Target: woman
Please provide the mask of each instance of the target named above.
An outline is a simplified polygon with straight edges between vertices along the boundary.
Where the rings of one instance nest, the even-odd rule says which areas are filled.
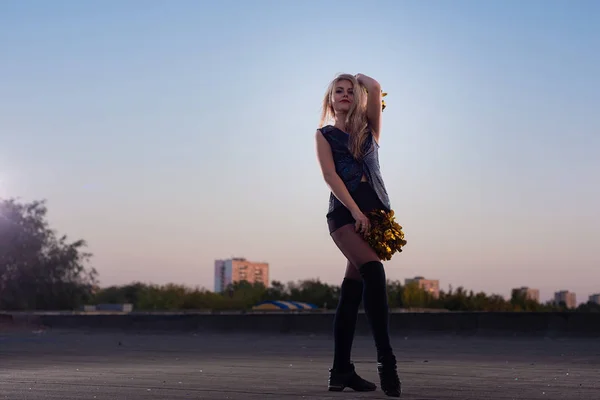
[[[347,260],[346,272],[342,283],[339,303],[334,320],[334,361],[329,373],[329,391],[342,391],[346,386],[357,391],[372,391],[376,389],[376,385],[363,379],[356,373],[350,358],[359,305],[362,298],[377,350],[378,372],[382,390],[389,396],[400,397],[401,385],[396,369],[396,361],[390,342],[388,330],[388,311],[385,270],[380,259],[364,238],[370,228],[370,222],[365,214],[374,209],[390,210],[390,201],[379,169],[378,152],[381,129],[382,97],[379,83],[370,77],[361,74],[355,75],[341,74],[331,82],[324,97],[320,127],[316,134],[316,145],[318,158],[324,179],[331,190],[327,220],[331,237]],[[322,125],[328,119],[334,119],[334,125]]]

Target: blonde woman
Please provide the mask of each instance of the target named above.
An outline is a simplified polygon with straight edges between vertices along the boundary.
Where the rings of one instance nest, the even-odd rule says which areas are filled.
[[[385,270],[380,259],[364,238],[370,227],[369,219],[365,214],[374,209],[390,210],[390,202],[379,167],[378,150],[381,131],[382,96],[379,82],[362,74],[355,75],[343,74],[336,77],[330,84],[324,97],[320,127],[316,133],[316,145],[318,158],[324,179],[331,191],[328,212],[326,216],[331,237],[347,261],[346,272],[342,283],[339,303],[334,320],[334,356],[333,365],[329,372],[329,391],[342,391],[346,386],[357,391],[376,391],[376,385],[363,379],[356,373],[350,357],[359,306],[362,298],[377,350],[377,366],[381,388],[390,397],[400,397],[401,385],[397,372],[395,356],[391,347],[388,329],[388,311]],[[322,125],[328,120],[333,120],[333,125]]]

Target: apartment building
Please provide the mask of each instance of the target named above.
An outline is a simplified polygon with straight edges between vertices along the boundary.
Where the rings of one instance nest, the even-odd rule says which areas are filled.
[[[554,298],[554,303],[557,305],[561,303],[565,303],[566,307],[569,308],[576,308],[577,306],[576,298],[576,294],[567,290],[563,290],[555,293]]]
[[[405,285],[412,283],[417,283],[418,287],[427,292],[431,294],[433,298],[439,298],[439,280],[424,279],[426,278],[419,276],[418,277],[405,279]]]
[[[539,303],[540,298],[540,294],[539,289],[535,289],[527,287],[520,287],[522,288],[517,288],[512,290],[517,294],[523,296],[528,300],[530,300],[535,301]]]
[[[214,292],[222,292],[230,284],[242,281],[246,281],[252,284],[260,281],[265,287],[269,287],[269,264],[265,262],[256,262],[250,261],[244,258],[230,258],[232,259],[215,260],[214,265]]]

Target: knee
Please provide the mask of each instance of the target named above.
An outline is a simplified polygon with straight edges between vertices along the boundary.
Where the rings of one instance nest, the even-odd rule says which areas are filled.
[[[359,271],[364,281],[369,283],[381,285],[386,286],[386,276],[384,267],[381,261],[371,261],[361,265],[359,268]]]
[[[363,283],[362,279],[358,280],[346,278],[344,278],[341,287],[342,295],[349,295],[352,297],[361,296],[363,289]]]
[[[355,281],[362,282],[362,277],[358,270],[354,265],[348,264],[344,277],[345,280],[351,280]]]
[[[345,278],[342,282],[338,308],[343,304],[345,308],[350,309],[357,309],[362,299],[363,289],[363,284],[362,280],[359,281],[351,279]]]

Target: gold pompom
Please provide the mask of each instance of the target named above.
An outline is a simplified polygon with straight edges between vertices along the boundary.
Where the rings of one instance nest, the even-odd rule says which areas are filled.
[[[366,237],[367,242],[376,252],[381,260],[390,260],[395,252],[402,252],[402,247],[408,243],[404,238],[404,233],[401,226],[395,221],[395,214],[393,210],[387,212],[384,210],[375,210],[367,214],[371,223],[371,228]]]

